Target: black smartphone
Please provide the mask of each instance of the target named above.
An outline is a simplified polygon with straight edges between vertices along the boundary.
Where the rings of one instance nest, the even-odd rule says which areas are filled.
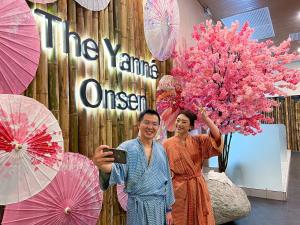
[[[104,152],[109,152],[109,151],[113,152],[112,158],[113,156],[114,158],[114,162],[117,163],[126,164],[127,160],[127,152],[125,150],[114,148],[107,148],[102,151]],[[108,156],[106,157],[110,157],[112,156]]]

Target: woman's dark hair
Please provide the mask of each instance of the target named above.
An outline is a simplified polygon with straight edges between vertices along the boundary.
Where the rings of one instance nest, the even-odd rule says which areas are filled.
[[[183,110],[181,111],[180,111],[178,115],[182,114],[189,118],[190,124],[193,128],[195,123],[195,122],[197,119],[197,115],[194,113],[188,110]]]
[[[160,117],[157,111],[150,109],[146,109],[148,110],[143,110],[145,111],[141,112],[138,118],[138,121],[141,122],[146,114],[155,115],[158,117],[159,123],[160,125]]]

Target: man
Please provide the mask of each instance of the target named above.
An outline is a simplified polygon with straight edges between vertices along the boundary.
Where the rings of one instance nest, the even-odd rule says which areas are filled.
[[[123,149],[127,151],[127,163],[123,164],[113,163],[112,152],[103,152],[104,149],[109,147],[103,144],[97,148],[94,155],[93,160],[100,170],[100,178],[101,188],[106,190],[109,185],[125,183],[125,190],[128,194],[127,221],[127,225],[169,225],[173,224],[171,210],[171,206],[175,200],[172,185],[172,181],[167,157],[161,144],[153,140],[158,130],[160,122],[159,114],[153,110],[146,110],[139,115],[139,137],[123,142],[118,148]]]

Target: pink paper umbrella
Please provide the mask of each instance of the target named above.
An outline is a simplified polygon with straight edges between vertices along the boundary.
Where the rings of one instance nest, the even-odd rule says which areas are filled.
[[[36,75],[36,71],[39,63],[40,53],[40,41],[34,18],[25,0],[0,0],[0,94],[6,93],[7,94],[21,94],[28,86]]]
[[[31,224],[38,225],[96,225],[101,209],[103,199],[103,195],[99,185],[99,176],[97,167],[86,157],[76,153],[65,153],[63,164],[60,171],[51,183],[42,191],[33,197],[22,202],[6,206],[2,224],[13,225],[27,225]]]
[[[178,37],[180,21],[179,14],[179,10],[177,0],[147,0],[144,9],[144,29],[146,41],[149,49],[153,56],[157,59],[161,61],[168,59],[171,55],[175,49],[176,43]]]
[[[105,9],[108,5],[110,1],[111,0],[74,0],[78,3],[85,8],[86,8],[93,11],[99,11]]]
[[[44,4],[56,2],[58,0],[28,0],[35,3],[39,3]]]
[[[162,120],[168,131],[174,131],[175,127],[175,121],[178,114],[183,108],[183,98],[181,95],[182,89],[180,84],[175,80],[173,76],[169,75],[164,75],[159,82],[157,89],[156,96],[157,103],[156,104],[158,113],[160,114]]]
[[[127,209],[128,195],[124,190],[125,186],[123,184],[121,185],[118,184],[117,187],[117,194],[118,200],[123,210],[127,211]]]
[[[63,140],[61,130],[57,121],[50,111],[45,106],[30,98],[18,95],[0,94],[0,179],[1,183],[0,188],[0,205],[4,205],[21,201],[29,198],[40,191],[48,185],[57,173],[62,163],[63,155]]]

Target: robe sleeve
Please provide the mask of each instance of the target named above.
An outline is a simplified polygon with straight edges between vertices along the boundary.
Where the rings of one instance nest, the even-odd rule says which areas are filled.
[[[210,134],[203,134],[198,136],[198,140],[200,141],[200,148],[202,151],[202,155],[203,159],[207,159],[214,156],[218,156],[222,153],[219,152],[222,152],[224,145],[224,141],[222,136],[221,134],[221,139],[216,141],[210,132],[208,133]]]
[[[128,163],[131,163],[129,162],[128,161],[128,153],[127,148],[129,147],[131,147],[126,144],[122,144],[117,148],[122,149],[127,151],[127,162],[126,164],[114,163],[113,162],[112,168],[111,175],[110,173],[109,185],[119,184],[123,184],[126,183],[127,177],[127,173]]]
[[[113,163],[111,174],[110,173],[109,185],[120,184],[124,184],[126,182],[127,178],[127,164],[125,164]]]
[[[99,177],[100,185],[101,189],[105,191],[110,185],[119,184],[124,184],[126,180],[127,176],[127,164],[112,163],[112,169],[111,173],[105,173],[100,170],[99,173]],[[120,148],[126,150],[126,146],[125,146],[121,144],[118,148]]]
[[[100,187],[103,191],[107,190],[108,186],[109,188],[109,184],[110,174],[109,173],[105,173],[100,170],[99,171],[99,175]]]
[[[169,165],[169,161],[167,155],[165,154],[166,155],[167,165],[166,170],[167,168],[167,178],[168,180],[166,186],[166,207],[167,211],[171,211],[171,207],[174,203],[175,202],[175,198],[173,189],[171,173]]]

